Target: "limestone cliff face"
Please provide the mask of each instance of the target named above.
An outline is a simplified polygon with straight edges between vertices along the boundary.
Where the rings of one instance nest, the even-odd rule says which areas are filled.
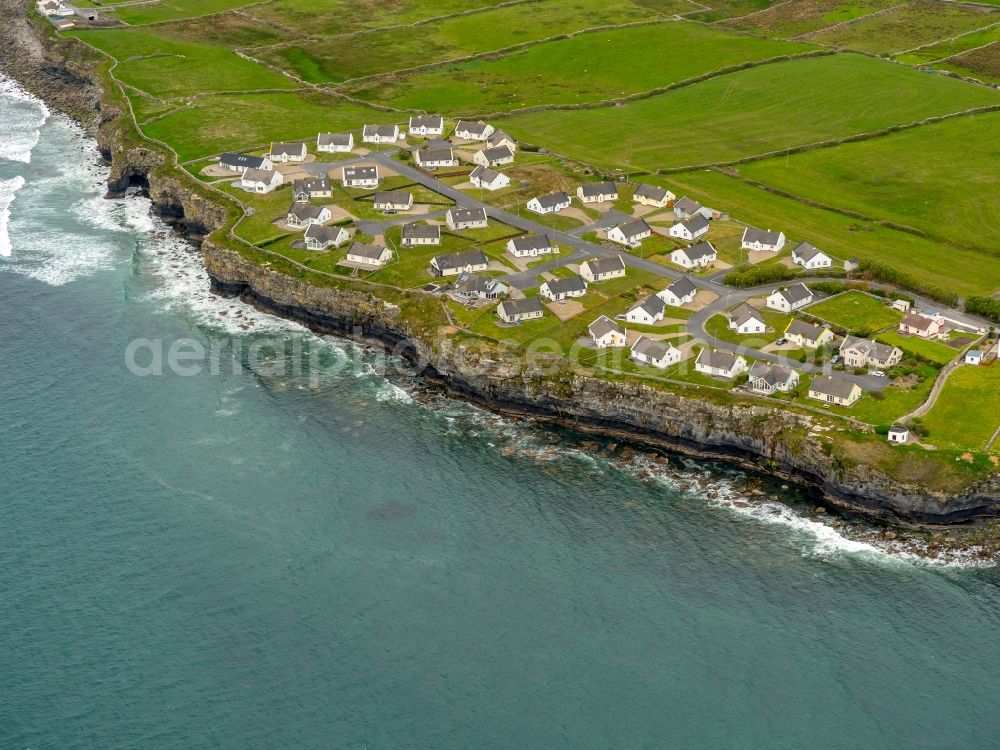
[[[313,330],[377,339],[418,364],[424,377],[447,388],[451,393],[499,411],[555,421],[571,427],[617,435],[701,457],[718,458],[808,484],[830,504],[890,519],[913,523],[951,523],[1000,515],[1000,478],[996,475],[958,496],[902,483],[869,466],[831,460],[823,434],[808,416],[764,405],[728,405],[685,396],[637,383],[613,381],[577,374],[568,369],[555,373],[532,368],[521,357],[490,354],[488,361],[477,351],[445,346],[432,347],[412,334],[396,307],[368,293],[316,287],[246,260],[237,253],[204,242],[203,257],[217,291],[240,296],[258,306],[309,325]]]

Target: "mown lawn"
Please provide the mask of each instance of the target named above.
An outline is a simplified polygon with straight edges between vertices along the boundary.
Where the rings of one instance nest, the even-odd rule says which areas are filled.
[[[935,405],[923,419],[923,424],[928,430],[927,442],[944,447],[981,451],[1000,423],[1000,366],[995,363],[990,366],[962,366],[955,370],[949,377]],[[994,452],[1000,452],[1000,441],[992,447]]]
[[[832,324],[845,328],[852,332],[861,332],[866,336],[882,329],[897,325],[902,318],[902,314],[886,305],[882,300],[856,290],[850,290],[809,307],[806,312]]]
[[[811,50],[811,45],[739,35],[689,22],[678,22],[592,33],[545,43],[495,59],[481,59],[396,78],[348,87],[347,91],[356,97],[404,109],[412,108],[461,114],[497,112],[541,104],[560,104],[598,101],[646,91],[733,65]],[[655,59],[656,65],[635,65],[638,58]]]
[[[912,336],[905,336],[895,332],[889,332],[877,335],[876,340],[896,346],[905,352],[909,352],[932,362],[940,364],[947,364],[959,354],[959,349],[954,349],[939,341],[927,340]]]
[[[706,322],[706,333],[728,342],[755,347],[760,347],[772,343],[782,337],[785,330],[793,318],[791,315],[768,309],[760,309],[760,313],[769,329],[763,334],[739,334],[728,327],[728,314],[716,314]]]
[[[568,111],[547,111],[518,115],[502,120],[502,126],[518,138],[591,163],[610,168],[626,166],[649,169],[672,168],[731,160],[794,146],[866,132],[982,105],[1000,103],[1000,92],[858,55],[845,54],[784,62],[741,71],[622,106]],[[871,101],[859,107],[858,93],[864,91]]]

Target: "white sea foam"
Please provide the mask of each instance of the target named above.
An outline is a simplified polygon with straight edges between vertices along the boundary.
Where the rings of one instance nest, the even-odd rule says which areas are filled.
[[[376,393],[376,400],[380,402],[395,402],[409,404],[413,402],[413,397],[403,388],[388,381],[385,381]]]
[[[19,175],[7,180],[0,180],[0,256],[10,257],[12,253],[12,246],[9,234],[10,206],[14,199],[16,192],[24,186],[25,180]]]
[[[38,143],[40,136],[40,129],[49,117],[49,111],[43,102],[21,88],[12,80],[0,78],[0,99],[7,99],[7,106],[0,106],[0,132],[3,136],[0,140],[0,159],[25,163],[30,163],[32,151]]]

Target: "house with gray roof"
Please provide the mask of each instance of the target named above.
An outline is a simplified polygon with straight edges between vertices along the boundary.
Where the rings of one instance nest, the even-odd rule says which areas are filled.
[[[471,184],[476,187],[492,191],[498,190],[507,187],[510,183],[510,179],[505,174],[487,167],[481,165],[474,168],[470,175],[469,179]]]
[[[373,166],[346,166],[342,168],[342,182],[345,187],[358,188],[377,188],[381,179],[379,174],[378,165]]]
[[[242,174],[240,181],[240,187],[246,191],[261,194],[269,193],[278,187],[283,184],[283,177],[281,173],[275,170],[249,169],[245,169]]]
[[[506,146],[514,153],[517,149],[517,142],[510,136],[501,130],[496,130],[487,138],[486,142],[488,146],[493,147]]]
[[[474,155],[473,160],[476,164],[483,166],[492,167],[510,163],[514,161],[514,153],[509,147],[505,145],[488,148],[479,151]]]
[[[695,362],[695,371],[711,376],[732,379],[747,371],[748,363],[742,356],[724,350],[713,350],[706,347],[699,352]]]
[[[664,316],[665,304],[657,295],[653,294],[641,300],[637,303],[625,313],[625,320],[630,323],[635,323],[647,325],[652,325],[658,321],[662,320]]]
[[[654,366],[663,369],[680,361],[682,357],[681,351],[667,342],[653,340],[643,335],[633,345],[630,352],[630,358],[634,361]]]
[[[394,143],[401,139],[401,132],[397,124],[381,125],[373,125],[365,125],[362,132],[362,141],[366,143],[373,143],[377,144]]]
[[[784,312],[790,312],[810,304],[814,300],[814,295],[804,284],[798,283],[785,288],[777,289],[766,298],[766,307]]]
[[[307,202],[313,198],[328,198],[332,196],[332,184],[328,177],[313,177],[305,179],[298,179],[293,182],[293,200],[300,202]]]
[[[593,344],[597,348],[623,347],[627,345],[627,335],[624,329],[605,315],[601,315],[588,326],[588,332]]]
[[[539,214],[544,214],[555,213],[571,206],[571,199],[569,195],[561,190],[544,195],[534,197],[527,202],[527,209]]]
[[[788,392],[797,386],[800,378],[798,372],[790,368],[767,362],[759,361],[750,366],[748,384],[752,391],[766,395],[771,395],[777,391]]]
[[[793,262],[808,270],[812,270],[824,268],[830,268],[832,265],[832,258],[808,242],[803,241],[796,246],[792,252],[792,258]]]
[[[708,232],[710,227],[710,221],[700,214],[698,214],[693,217],[684,221],[675,222],[668,230],[668,235],[673,238],[681,239],[687,241],[692,241],[702,236]]]
[[[505,299],[498,305],[497,310],[498,317],[505,322],[514,323],[543,317],[544,311],[544,305],[539,297],[528,297],[519,299]]]
[[[606,182],[586,183],[579,186],[577,190],[577,196],[582,203],[604,202],[617,200],[618,196],[618,191],[617,187],[613,182],[605,181]]]
[[[228,152],[221,155],[220,160],[220,165],[233,172],[240,173],[247,169],[252,169],[266,171],[273,170],[273,163],[265,156],[255,156],[239,153]]]
[[[846,366],[855,368],[874,367],[881,369],[886,369],[893,367],[901,361],[903,353],[898,347],[868,339],[852,336],[847,336],[841,345],[839,351]]]
[[[476,122],[461,120],[456,124],[455,136],[464,140],[477,141],[485,141],[494,132],[495,128],[487,123],[480,121]]]
[[[815,325],[799,319],[795,319],[790,322],[783,335],[787,340],[801,346],[809,348],[817,348],[833,339],[833,334],[831,330],[824,326]]]
[[[765,322],[760,312],[748,303],[744,302],[737,306],[729,315],[729,328],[742,335],[757,334],[761,334],[765,332],[766,328]]]
[[[472,208],[455,208],[449,209],[446,213],[446,222],[449,228],[454,231],[457,230],[484,228],[488,226],[487,216],[484,208],[478,207]]]
[[[332,153],[342,153],[351,152],[354,147],[354,140],[353,133],[320,133],[317,135],[316,148],[317,152]]]
[[[576,297],[581,297],[585,295],[587,291],[587,285],[585,281],[581,276],[573,275],[573,276],[544,281],[539,290],[539,295],[548,299],[554,302]]]
[[[418,166],[427,169],[432,169],[444,167],[453,167],[458,166],[459,162],[452,149],[448,148],[436,149],[423,148],[416,151],[414,155],[414,159]]]
[[[436,276],[458,275],[464,272],[471,272],[484,271],[488,269],[489,262],[487,257],[482,250],[475,249],[447,255],[434,256],[430,262],[431,273]]]
[[[512,238],[507,244],[507,251],[512,255],[519,258],[528,257],[536,257],[540,255],[551,254],[557,250],[557,244],[547,235],[535,235]]]
[[[351,245],[346,254],[345,258],[348,262],[360,265],[365,267],[378,268],[382,266],[392,258],[392,252],[389,248],[357,242]]]
[[[325,226],[320,224],[310,223],[306,228],[304,235],[304,242],[307,249],[321,252],[331,246],[339,246],[348,240],[350,236],[346,228],[342,226]]]
[[[444,116],[436,115],[429,116],[410,116],[408,124],[408,131],[411,135],[422,136],[442,136],[444,128]]]
[[[671,252],[671,261],[687,269],[702,268],[706,267],[712,263],[717,259],[717,254],[715,248],[708,242],[701,242],[687,248],[680,248]]]
[[[301,142],[272,142],[270,146],[268,159],[273,163],[278,163],[301,162],[305,160],[308,152],[305,143]]]
[[[412,246],[435,245],[440,245],[441,241],[441,230],[439,225],[432,225],[412,223],[403,225],[401,233],[401,241],[402,245],[408,247]]]
[[[504,283],[497,279],[480,275],[475,273],[463,272],[455,282],[454,287],[454,294],[462,300],[489,300],[496,299],[507,294],[509,289]]]
[[[672,283],[658,294],[665,304],[679,307],[685,304],[692,302],[696,296],[697,290],[689,277],[684,276]]]
[[[809,397],[826,403],[849,407],[858,401],[862,395],[862,390],[858,384],[834,375],[822,375],[815,377],[809,387],[808,393]]]
[[[286,225],[293,227],[305,227],[311,224],[323,224],[331,219],[332,215],[328,207],[295,201],[288,210],[286,218]]]
[[[621,256],[607,258],[591,258],[583,262],[580,266],[580,275],[589,283],[599,282],[615,278],[620,278],[626,276],[626,269],[625,264]]]
[[[375,193],[373,205],[376,210],[380,210],[386,213],[392,213],[409,211],[413,206],[414,201],[413,194],[409,192],[401,190],[395,190],[391,191],[379,191]]]
[[[692,218],[697,215],[700,215],[707,219],[711,219],[713,214],[712,210],[685,196],[675,202],[673,209],[673,213],[678,220],[684,220]]]
[[[781,250],[785,243],[785,237],[782,231],[776,232],[769,230],[759,230],[748,226],[744,231],[741,241],[741,248],[753,251],[764,251],[777,252]]]
[[[637,186],[634,192],[633,197],[634,202],[644,205],[661,208],[665,208],[671,201],[675,200],[676,196],[672,192],[665,188],[644,183]]]
[[[652,233],[652,229],[648,223],[642,218],[627,221],[617,225],[608,230],[607,235],[608,240],[634,248],[639,247],[644,239],[650,237]]]

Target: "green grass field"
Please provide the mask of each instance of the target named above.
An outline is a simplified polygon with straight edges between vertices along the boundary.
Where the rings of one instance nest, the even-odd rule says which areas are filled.
[[[982,450],[993,433],[1000,425],[1000,365],[994,364],[990,366],[962,366],[955,370],[949,377],[936,403],[922,420],[929,433],[926,441],[939,446],[965,449]],[[1000,452],[1000,440],[993,447],[993,452]]]
[[[815,31],[887,8],[897,4],[896,0],[854,0],[846,3],[835,0],[798,0],[794,3],[781,3],[763,12],[744,18],[739,18],[723,22],[722,26],[741,29],[773,37],[788,38]]]
[[[679,22],[577,35],[573,38],[545,43],[495,59],[482,59],[406,76],[349,87],[345,91],[356,97],[399,108],[449,112],[453,114],[497,112],[541,104],[560,104],[599,101],[650,90],[733,65],[808,51],[816,47],[799,43],[775,41],[740,35],[688,22]],[[646,56],[657,61],[656,65],[636,65],[636,59]]]
[[[880,129],[888,126],[985,105],[1000,104],[1000,92],[855,55],[839,55],[785,62],[742,71],[618,107],[568,111],[547,111],[520,115],[498,121],[515,136],[587,162],[611,168],[625,166],[652,169],[719,162]],[[872,100],[859,105],[858,91],[877,92]]]
[[[962,53],[975,48],[986,46],[993,42],[1000,42],[1000,25],[987,29],[969,33],[909,52],[896,56],[897,61],[913,65],[930,64]]]
[[[935,363],[943,365],[948,363],[959,354],[959,350],[950,347],[939,341],[927,340],[912,336],[905,336],[893,331],[876,335],[876,340],[896,346],[905,352],[911,353]]]
[[[139,25],[207,15],[217,13],[250,4],[254,0],[160,0],[152,3],[133,5],[124,5],[114,10],[113,16],[119,20],[131,25]]]
[[[901,313],[887,306],[880,299],[856,290],[850,290],[807,308],[806,312],[834,325],[847,329],[853,333],[858,332],[868,336],[875,332],[898,324],[902,317]]]

